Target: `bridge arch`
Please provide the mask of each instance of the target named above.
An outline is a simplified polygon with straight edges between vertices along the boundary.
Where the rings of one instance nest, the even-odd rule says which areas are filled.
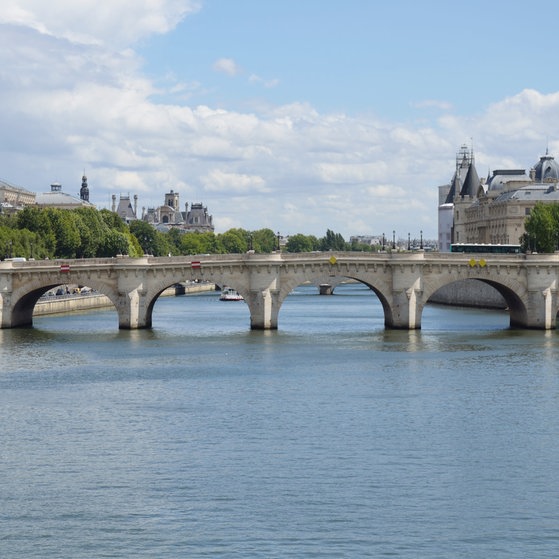
[[[453,284],[459,281],[477,280],[494,288],[503,298],[509,313],[510,327],[528,327],[528,309],[529,303],[527,293],[525,289],[517,279],[504,276],[499,281],[485,277],[480,274],[466,277],[454,278],[442,278],[440,277],[435,280],[425,279],[423,287],[423,297],[418,309],[420,316],[429,300],[439,289]]]
[[[164,292],[169,288],[185,281],[194,281],[200,279],[195,272],[190,271],[186,273],[183,271],[169,273],[162,277],[155,275],[149,282],[149,288],[142,294],[143,304],[140,304],[140,311],[139,322],[143,324],[145,328],[151,328],[153,323],[153,313],[155,304],[160,296]],[[222,270],[218,272],[214,271],[205,271],[203,280],[221,287],[226,286],[231,287],[236,290],[246,301],[249,297],[249,293],[245,284],[235,274]]]
[[[388,286],[378,279],[373,282],[370,278],[366,278],[349,272],[345,273],[336,272],[335,276],[338,280],[337,284],[339,284],[339,278],[349,279],[365,285],[378,297],[383,309],[385,320],[385,324],[391,324],[393,318],[392,309],[388,292]],[[282,305],[289,294],[298,286],[309,283],[314,284],[323,280],[325,276],[323,272],[305,271],[300,271],[294,274],[290,272],[289,276],[283,279],[277,298],[277,313],[278,315]]]
[[[118,295],[111,286],[111,285],[102,279],[89,276],[84,278],[79,274],[73,274],[68,277],[60,275],[56,282],[52,280],[39,275],[33,277],[11,293],[11,304],[8,308],[10,315],[3,318],[3,322],[10,324],[10,327],[27,326],[32,326],[33,322],[33,314],[35,307],[41,296],[50,290],[62,285],[72,284],[83,286],[87,286],[106,296],[112,303],[117,311],[119,310],[118,299]]]

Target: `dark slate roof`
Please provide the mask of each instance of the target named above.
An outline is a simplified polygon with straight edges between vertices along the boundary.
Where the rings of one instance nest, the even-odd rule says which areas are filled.
[[[534,166],[535,174],[535,180],[541,182],[552,180],[559,180],[559,165],[554,159],[554,157],[550,156],[546,153],[546,155],[541,157],[539,162]]]
[[[463,186],[460,192],[460,196],[464,196],[477,197],[478,192],[481,182],[479,178],[478,174],[473,163],[469,167],[464,182]]]

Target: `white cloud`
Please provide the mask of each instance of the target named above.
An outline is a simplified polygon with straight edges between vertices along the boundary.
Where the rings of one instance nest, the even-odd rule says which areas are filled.
[[[200,201],[208,206],[218,228],[243,227],[250,229],[268,227],[286,234],[298,232],[323,235],[327,227],[349,235],[422,229],[426,236],[436,236],[437,186],[450,180],[454,169],[454,157],[459,145],[473,137],[479,175],[500,166],[531,167],[548,146],[559,150],[559,139],[551,125],[559,120],[559,94],[525,90],[492,105],[482,114],[467,118],[448,111],[428,126],[409,122],[389,122],[373,115],[322,114],[310,104],[300,102],[274,107],[269,105],[253,112],[229,111],[214,107],[152,102],[159,88],[142,74],[142,64],[130,46],[136,39],[169,29],[196,6],[194,2],[119,1],[101,8],[93,15],[93,1],[80,3],[84,11],[79,15],[76,2],[58,1],[55,6],[68,9],[59,22],[49,11],[49,2],[7,0],[0,9],[0,122],[0,127],[10,133],[0,136],[0,177],[40,193],[52,180],[60,180],[67,192],[77,193],[84,167],[89,179],[92,201],[107,208],[113,193],[139,194],[139,207],[160,205],[168,188],[180,192],[182,201]],[[70,42],[67,28],[85,32],[78,42]],[[240,70],[234,60],[219,67],[233,75]],[[176,83],[178,93],[201,85]],[[118,42],[110,38],[121,30]],[[114,51],[117,42],[126,48]]]
[[[206,192],[219,192],[226,197],[232,195],[262,193],[269,192],[266,188],[264,179],[259,176],[224,172],[218,169],[214,169],[201,179]]]
[[[254,74],[252,74],[249,78],[249,82],[263,85],[266,88],[270,89],[278,86],[279,84],[279,79],[276,78],[272,79],[266,80]]]
[[[449,111],[453,109],[453,105],[446,101],[431,99],[424,100],[413,103],[413,107],[420,109],[435,109],[443,111]]]
[[[185,16],[198,10],[200,6],[199,0],[112,0],[108,2],[100,2],[96,0],[58,0],[51,2],[40,0],[3,0],[0,9],[0,23],[24,26],[57,38],[61,38],[77,43],[119,46],[132,44],[141,39],[154,34],[163,34],[174,28]]]
[[[241,73],[241,69],[238,65],[233,59],[229,58],[220,58],[213,63],[213,69],[218,72],[226,74],[233,77]]]

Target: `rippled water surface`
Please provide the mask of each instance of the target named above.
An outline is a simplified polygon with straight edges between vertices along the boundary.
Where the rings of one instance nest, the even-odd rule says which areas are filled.
[[[559,400],[558,333],[508,330],[508,313],[427,306],[420,331],[385,331],[381,305],[367,289],[348,285],[331,297],[320,297],[308,288],[299,288],[281,307],[277,332],[251,332],[246,304],[218,302],[215,294],[161,299],[156,303],[153,330],[119,331],[115,311],[36,318],[32,329],[0,330],[0,556],[12,559],[117,557],[122,558],[280,557],[525,558],[559,557]]]

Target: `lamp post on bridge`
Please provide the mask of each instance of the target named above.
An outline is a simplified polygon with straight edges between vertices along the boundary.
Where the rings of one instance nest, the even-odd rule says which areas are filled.
[[[395,230],[393,230],[393,238],[392,247],[394,251],[396,249],[395,236]]]
[[[280,243],[280,233],[278,230],[277,235],[277,248],[278,252],[281,252]]]
[[[423,233],[421,229],[420,234],[420,248],[422,251],[424,247],[423,244]]]
[[[382,250],[384,253],[385,249],[385,235],[383,232],[382,237]]]
[[[411,245],[410,234],[408,231],[408,244],[407,248],[409,252],[411,249]]]

